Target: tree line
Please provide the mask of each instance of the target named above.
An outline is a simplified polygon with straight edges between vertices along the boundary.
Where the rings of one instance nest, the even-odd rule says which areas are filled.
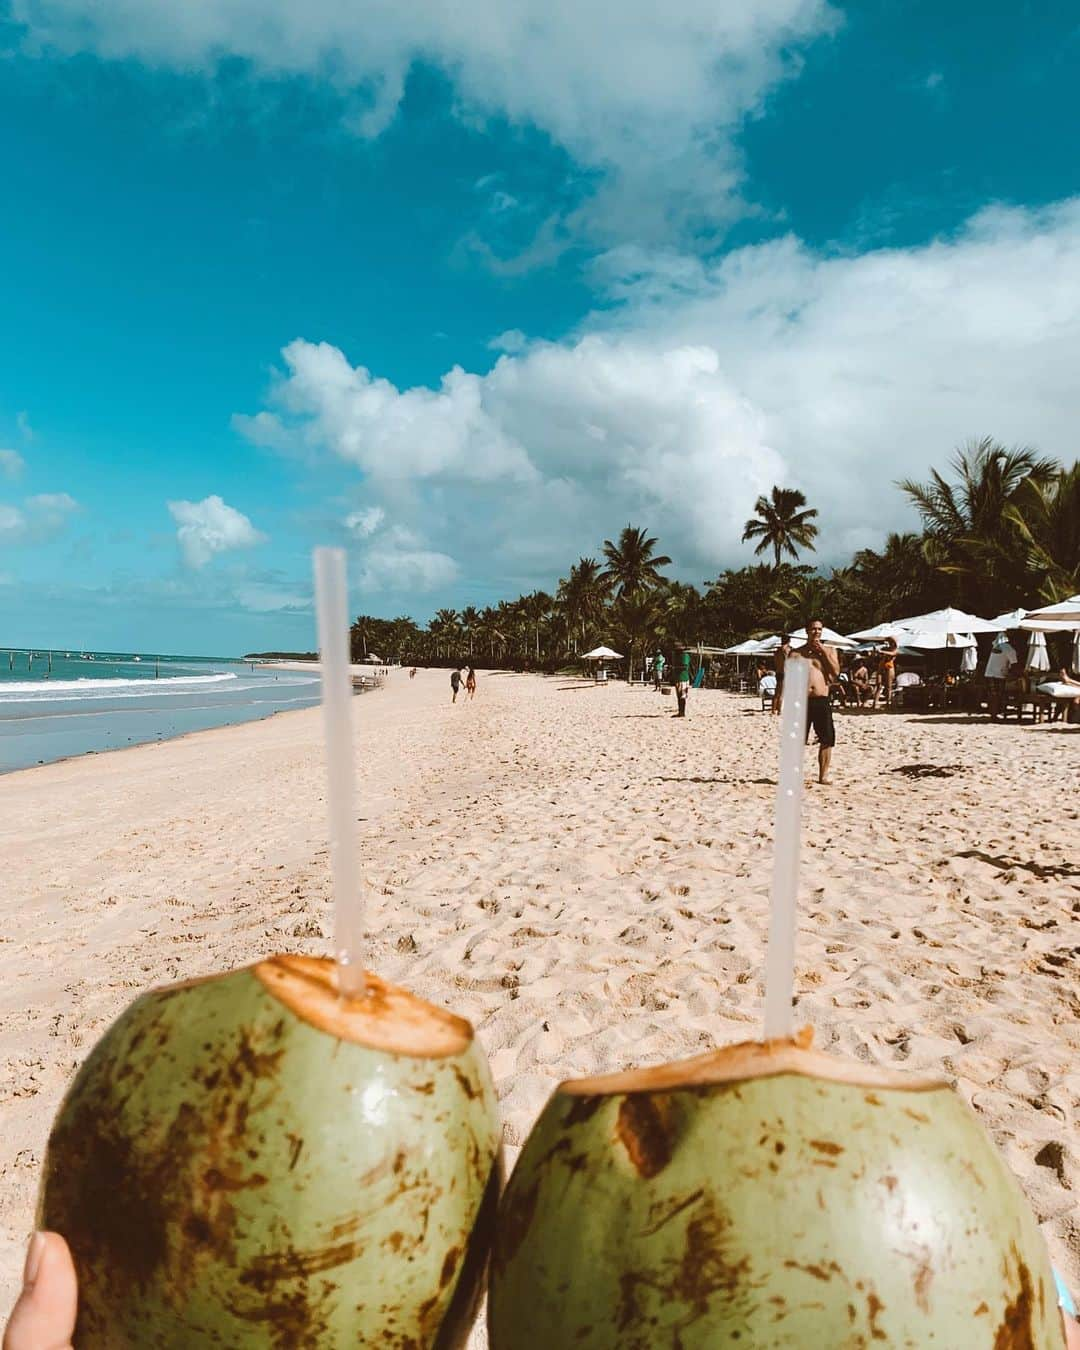
[[[698,645],[726,646],[752,635],[799,628],[813,615],[845,633],[885,620],[952,605],[987,617],[1024,605],[1052,603],[1080,591],[1080,460],[1068,467],[1025,448],[1009,449],[987,438],[956,452],[945,474],[933,469],[927,482],[904,480],[897,485],[920,515],[921,531],[889,534],[881,550],[860,549],[846,565],[822,571],[799,558],[815,551],[818,513],[798,490],[778,487],[758,499],[742,535],[766,560],[723,572],[699,588],[663,575],[673,561],[645,529],[627,524],[616,541],[605,540],[600,558],[581,556],[549,592],[540,590],[484,608],[440,609],[424,627],[405,615],[391,620],[360,614],[351,628],[353,660],[363,660],[371,653],[407,664],[469,663],[518,669],[555,670],[601,642],[618,648],[638,667],[649,651]]]

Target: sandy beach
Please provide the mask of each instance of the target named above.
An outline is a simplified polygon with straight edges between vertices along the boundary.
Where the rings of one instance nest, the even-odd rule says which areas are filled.
[[[510,1161],[557,1080],[693,1054],[712,1044],[758,1034],[771,859],[776,724],[749,697],[695,692],[687,721],[672,718],[673,701],[648,690],[481,672],[477,701],[450,706],[448,672],[393,673],[385,689],[356,702],[362,854],[375,970],[473,1019],[493,1065]],[[1025,1188],[1059,1269],[1080,1290],[1080,799],[1080,728],[969,722],[964,715],[839,714],[833,785],[807,793],[796,1013],[815,1028],[816,1044],[884,1065],[944,1075],[977,1110]],[[319,712],[315,709],[0,777],[0,863],[4,873],[0,1005],[0,1310],[13,1299],[51,1117],[73,1072],[112,1018],[143,988],[285,951],[326,952],[331,931]]]

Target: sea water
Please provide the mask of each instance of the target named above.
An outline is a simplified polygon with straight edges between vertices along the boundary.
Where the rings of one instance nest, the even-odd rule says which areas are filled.
[[[264,718],[276,712],[315,705],[320,696],[318,671],[283,671],[245,662],[130,653],[32,652],[0,648],[0,773],[69,757],[167,739],[193,731]]]

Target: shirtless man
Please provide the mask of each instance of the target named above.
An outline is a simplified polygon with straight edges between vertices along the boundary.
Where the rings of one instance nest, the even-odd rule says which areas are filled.
[[[807,659],[811,666],[809,680],[806,737],[808,741],[811,727],[816,731],[819,742],[818,761],[820,783],[827,784],[832,751],[835,744],[835,732],[829,693],[830,682],[836,679],[839,671],[839,660],[835,649],[822,643],[823,624],[817,619],[807,625],[807,643],[792,654]]]

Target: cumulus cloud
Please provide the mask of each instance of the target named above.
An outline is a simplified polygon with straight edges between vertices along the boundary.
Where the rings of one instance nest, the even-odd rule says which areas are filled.
[[[1075,372],[1080,364],[1080,205],[1080,198],[1036,211],[996,208],[979,213],[957,234],[916,248],[880,250],[855,256],[815,253],[793,237],[737,250],[714,264],[673,253],[623,249],[605,256],[595,275],[608,303],[562,344],[520,342],[482,375],[452,370],[436,389],[398,390],[331,347],[298,341],[285,350],[287,371],[271,396],[290,432],[358,467],[372,497],[393,519],[422,533],[424,545],[385,542],[407,573],[406,554],[438,554],[444,562],[415,565],[415,577],[435,589],[450,573],[445,560],[476,558],[476,576],[498,575],[507,587],[550,584],[554,572],[630,520],[656,530],[687,576],[701,578],[750,556],[739,535],[756,496],[774,484],[801,487],[821,513],[820,560],[836,561],[914,519],[893,483],[944,462],[958,444],[983,433],[1072,460],[1075,455]],[[365,560],[372,585],[388,579]]]
[[[589,170],[599,172],[604,186],[589,208],[592,227],[622,238],[628,195],[635,203],[634,233],[665,229],[675,220],[730,215],[740,170],[733,137],[745,117],[759,108],[770,89],[797,66],[799,49],[838,24],[837,10],[824,0],[682,0],[678,6],[657,6],[654,0],[624,0],[615,10],[602,0],[468,0],[447,4],[400,4],[393,0],[309,0],[300,7],[291,0],[188,0],[178,5],[147,5],[141,0],[10,0],[13,19],[25,27],[27,50],[90,51],[108,59],[137,58],[187,71],[210,71],[226,58],[244,58],[261,76],[310,75],[349,91],[356,105],[350,120],[359,135],[377,135],[394,119],[410,67],[419,60],[436,65],[453,81],[460,114],[471,121],[491,115],[538,128]]]
[[[346,517],[344,523],[347,529],[356,537],[365,538],[375,533],[385,521],[385,512],[382,507],[374,506],[349,513]]]
[[[1029,443],[1070,462],[1075,456],[1075,372],[1080,364],[1080,197],[1037,210],[995,207],[978,212],[959,233],[915,248],[878,250],[855,256],[819,255],[791,237],[733,252],[711,267],[695,259],[621,251],[605,260],[608,295],[620,303],[587,322],[618,334],[649,335],[653,343],[707,342],[733,385],[760,412],[769,440],[822,511],[828,532],[821,546],[835,558],[873,529],[879,535],[903,517],[894,479],[922,474],[970,437],[989,434],[1007,443]]]
[[[422,539],[413,531],[403,526],[391,526],[364,554],[356,574],[355,584],[358,591],[371,594],[425,594],[450,585],[457,579],[460,569],[454,558],[445,553],[425,547]]]
[[[482,517],[486,539],[524,564],[555,556],[570,538],[595,536],[598,504],[603,503],[606,530],[624,522],[627,513],[663,521],[695,556],[707,556],[740,525],[748,502],[784,474],[782,461],[767,440],[763,418],[732,384],[708,344],[659,344],[636,337],[593,335],[572,345],[534,344],[515,356],[503,356],[486,376],[451,370],[437,390],[400,390],[348,361],[339,349],[296,341],[284,350],[289,375],[272,391],[276,403],[287,410],[297,433],[363,469],[369,489],[387,494],[428,532],[465,530]],[[398,572],[409,569],[434,584],[446,564],[398,538],[393,548]],[[348,518],[350,529],[370,532],[383,520],[376,507]]]
[[[198,502],[180,500],[167,503],[169,511],[177,525],[177,537],[183,559],[189,567],[197,569],[203,567],[218,555],[232,550],[251,547],[265,541],[266,536],[258,531],[247,516],[226,503],[217,495],[211,495]]]
[[[25,465],[22,456],[12,449],[0,449],[0,474],[13,478],[18,476],[22,471]]]
[[[18,505],[0,503],[0,542],[11,544],[44,542],[60,533],[79,509],[79,503],[67,493],[50,493],[31,496]]]

